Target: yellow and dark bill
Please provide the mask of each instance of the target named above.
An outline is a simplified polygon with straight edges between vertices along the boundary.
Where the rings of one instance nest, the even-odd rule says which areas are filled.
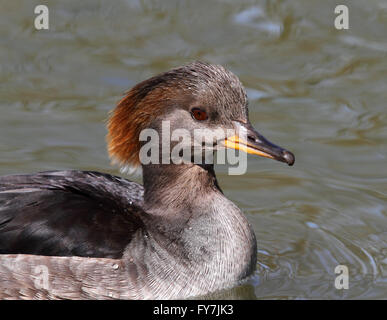
[[[223,143],[226,148],[234,149],[243,151],[249,154],[252,154],[268,158],[287,163],[291,167],[295,161],[295,157],[293,153],[272,143],[260,134],[248,123],[236,122],[235,120],[234,124],[237,132],[243,132],[243,135],[236,135],[226,138]]]

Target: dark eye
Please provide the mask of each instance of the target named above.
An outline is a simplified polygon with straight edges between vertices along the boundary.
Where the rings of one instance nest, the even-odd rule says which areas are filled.
[[[193,108],[191,111],[191,113],[194,119],[199,120],[197,121],[202,121],[208,119],[207,113],[203,110],[199,108]]]

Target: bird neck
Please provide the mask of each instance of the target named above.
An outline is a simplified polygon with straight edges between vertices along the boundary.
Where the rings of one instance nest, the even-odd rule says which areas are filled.
[[[222,193],[217,181],[214,170],[213,165],[199,165],[191,164],[171,164],[149,165],[143,166],[144,198],[144,204],[146,211],[156,214],[166,214],[178,211],[180,212],[196,207],[198,204],[207,202],[214,194]]]

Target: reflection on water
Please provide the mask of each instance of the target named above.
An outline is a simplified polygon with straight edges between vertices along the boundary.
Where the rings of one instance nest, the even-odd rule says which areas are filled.
[[[384,0],[364,2],[359,0],[339,2],[348,5],[350,14],[350,30],[337,32],[333,27],[335,1],[304,0],[300,1],[128,1],[50,1],[50,31],[33,30],[33,3],[29,1],[2,1],[0,17],[0,155],[0,174],[70,168],[96,170],[118,174],[118,170],[110,166],[105,147],[105,121],[108,113],[124,92],[137,82],[164,70],[198,59],[225,65],[240,77],[250,97],[250,120],[267,138],[294,152],[297,160],[293,168],[265,159],[249,158],[248,174],[242,176],[227,176],[224,169],[220,168],[219,181],[226,194],[244,210],[256,233],[259,247],[257,270],[254,276],[239,287],[213,295],[213,298],[261,299],[284,298],[386,298],[387,292],[387,143],[386,83],[387,73],[387,7]],[[334,289],[335,267],[340,264],[349,266],[349,290]]]

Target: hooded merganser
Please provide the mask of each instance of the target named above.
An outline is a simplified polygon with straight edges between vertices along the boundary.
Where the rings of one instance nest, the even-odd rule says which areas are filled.
[[[213,165],[192,162],[174,163],[141,163],[139,154],[144,142],[140,141],[140,133],[145,127],[161,132],[162,121],[169,121],[172,130],[182,128],[190,132],[198,128],[243,128],[247,138],[236,135],[223,137],[222,143],[201,144],[202,151],[214,152],[220,146],[231,148],[293,164],[293,154],[271,143],[253,129],[249,121],[246,94],[238,78],[221,66],[198,62],[174,69],[144,81],[133,87],[118,104],[111,116],[108,125],[108,147],[110,156],[123,167],[142,168],[143,186],[119,177],[91,171],[55,171],[26,175],[0,176],[0,298],[105,299],[111,298],[130,299],[175,299],[203,295],[238,284],[256,269],[256,241],[254,232],[240,209],[224,196],[217,182]]]

